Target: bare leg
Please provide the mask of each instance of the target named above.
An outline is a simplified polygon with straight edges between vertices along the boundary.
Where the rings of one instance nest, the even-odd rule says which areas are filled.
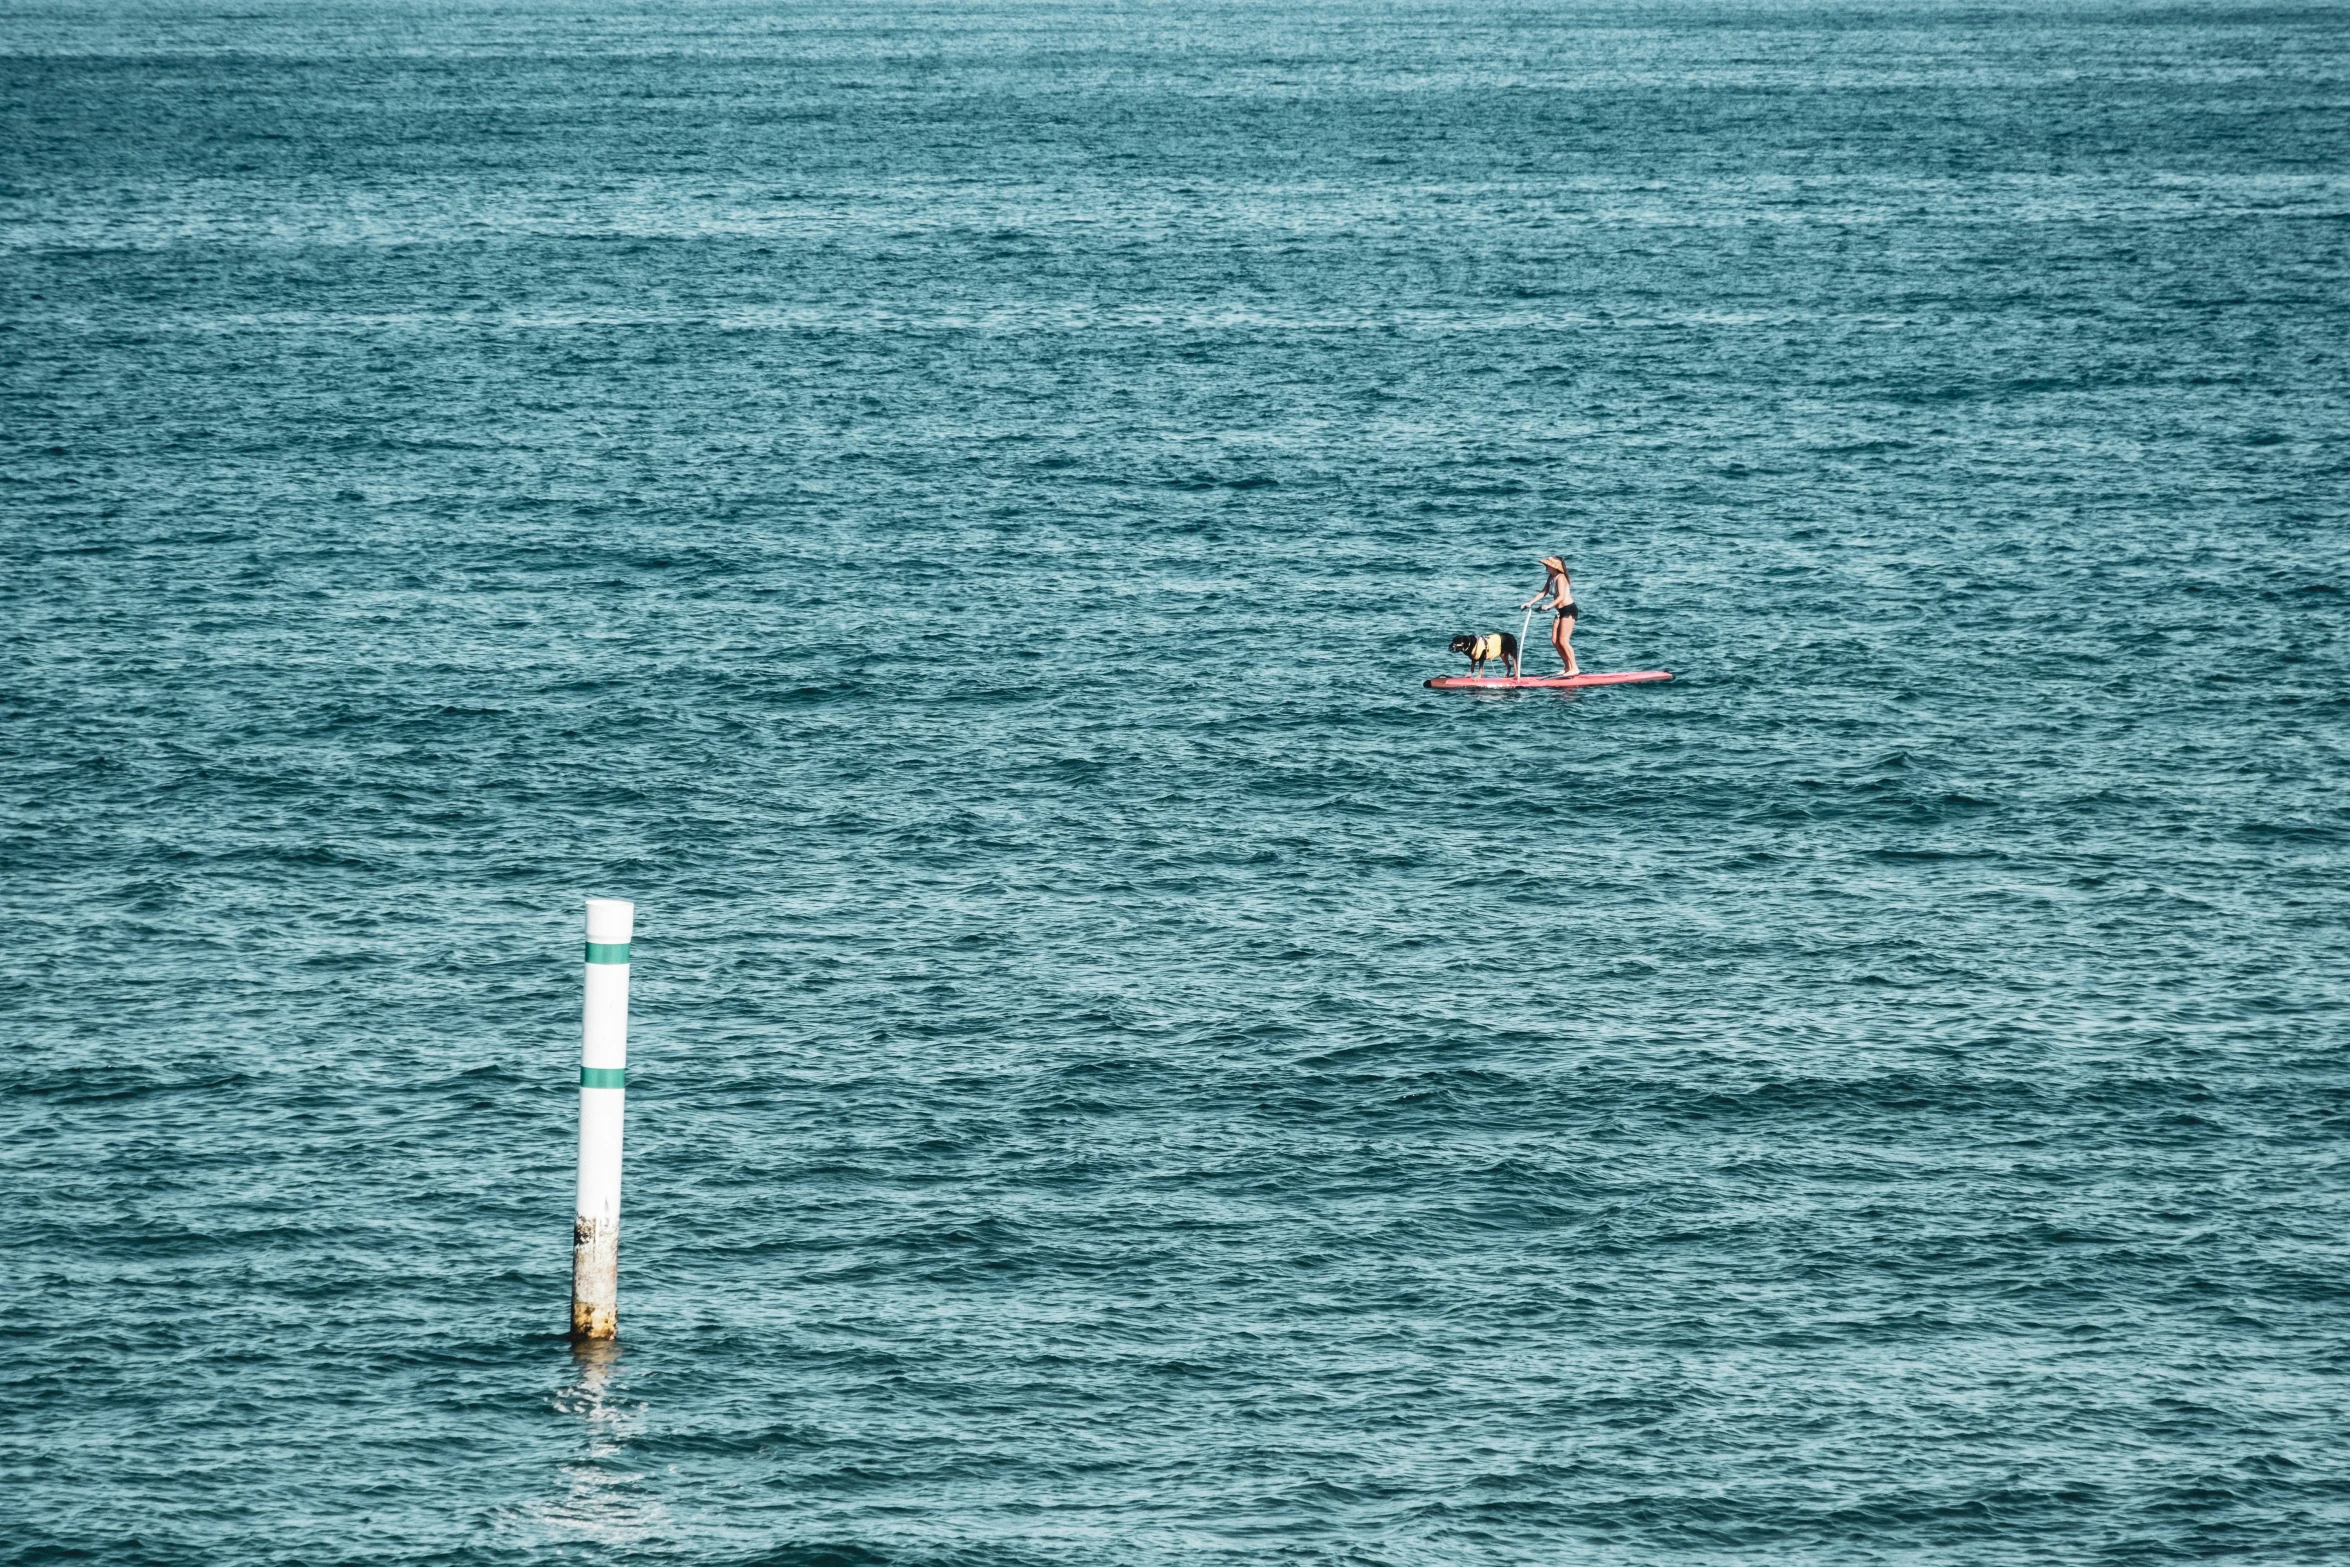
[[[1571,642],[1576,617],[1554,617],[1552,637],[1554,646],[1560,655],[1566,676],[1573,676],[1580,673],[1576,658]]]

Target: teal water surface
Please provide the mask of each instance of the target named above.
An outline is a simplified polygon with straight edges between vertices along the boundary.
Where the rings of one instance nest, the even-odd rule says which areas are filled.
[[[1333,4],[186,4],[0,2],[1,865],[5,865],[0,1563],[822,1564],[2322,1562],[2350,1529],[2346,755],[2350,738],[2350,33],[2334,5]],[[620,1347],[575,1357],[565,1326],[583,897],[637,901]],[[1454,633],[1512,630],[1551,550],[1573,563],[1592,668],[1671,667],[1671,685],[1494,697],[1424,691]]]

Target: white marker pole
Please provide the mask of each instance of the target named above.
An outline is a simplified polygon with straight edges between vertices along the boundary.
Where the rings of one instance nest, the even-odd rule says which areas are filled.
[[[633,903],[591,898],[588,902],[579,1132],[579,1154],[572,1299],[572,1333],[576,1339],[610,1339],[617,1333],[617,1259],[621,1187],[630,947],[633,931]]]

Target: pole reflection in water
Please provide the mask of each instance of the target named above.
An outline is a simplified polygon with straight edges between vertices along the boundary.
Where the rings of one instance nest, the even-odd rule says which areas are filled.
[[[566,1493],[547,1510],[546,1522],[560,1536],[610,1543],[638,1543],[661,1530],[667,1514],[659,1499],[645,1491],[646,1474],[630,1460],[629,1444],[643,1432],[644,1404],[626,1396],[620,1375],[623,1350],[616,1340],[577,1340],[569,1347],[576,1375],[555,1397],[556,1410],[579,1421],[585,1438],[582,1454],[561,1467]]]

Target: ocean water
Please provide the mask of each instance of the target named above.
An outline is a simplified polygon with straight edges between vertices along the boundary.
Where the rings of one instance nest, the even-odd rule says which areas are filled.
[[[581,4],[7,3],[0,5],[0,858],[11,930],[0,1063],[0,1562],[127,1564],[1948,1564],[2339,1561],[2350,1522],[2350,652],[2350,28],[2332,4]],[[583,897],[638,902],[620,1343],[576,1355],[565,1337]],[[1426,692],[1455,632],[1515,629],[1547,551],[1574,565],[1591,668],[1671,667],[1671,685],[1494,697]]]

